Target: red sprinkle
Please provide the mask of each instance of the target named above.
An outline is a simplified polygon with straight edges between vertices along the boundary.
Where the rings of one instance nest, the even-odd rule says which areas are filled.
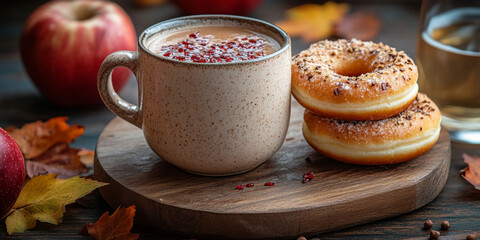
[[[274,186],[274,182],[268,182],[263,185],[265,186]]]
[[[236,188],[238,190],[243,190],[245,188],[245,184],[239,184],[241,185],[237,185]]]
[[[247,186],[249,188],[254,186],[254,184],[253,183],[250,183],[246,184],[246,188]]]
[[[165,57],[182,61],[202,63],[221,63],[245,61],[261,57],[266,56],[265,46],[268,44],[267,41],[256,36],[244,37],[238,37],[228,42],[212,42],[208,36],[202,36],[197,32],[195,33],[190,33],[186,39],[174,44],[162,46],[159,52],[156,52]]]
[[[314,177],[314,173],[312,172],[306,172],[303,174],[303,178],[302,183],[305,183],[311,181]]]

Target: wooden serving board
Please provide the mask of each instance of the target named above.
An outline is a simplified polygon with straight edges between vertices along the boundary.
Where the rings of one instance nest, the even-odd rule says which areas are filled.
[[[303,108],[293,100],[290,128],[283,146],[273,157],[257,168],[247,173],[228,177],[204,177],[187,173],[164,161],[151,151],[144,140],[141,130],[118,118],[111,121],[102,133],[97,144],[94,175],[97,180],[109,182],[109,186],[101,188],[100,192],[104,198],[112,207],[137,205],[135,222],[190,237],[224,239],[289,238],[340,229],[406,213],[419,208],[433,200],[441,191],[447,179],[451,156],[450,139],[447,131],[443,129],[437,143],[430,151],[414,160],[391,166],[359,166],[346,164],[325,158],[310,147],[303,138],[301,131]],[[315,172],[315,178],[310,182],[302,183],[303,172]],[[236,190],[235,185],[253,183],[254,187]],[[273,187],[263,186],[269,181],[276,183]]]

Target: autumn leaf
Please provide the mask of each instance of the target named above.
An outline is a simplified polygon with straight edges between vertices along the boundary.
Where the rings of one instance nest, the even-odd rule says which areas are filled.
[[[356,38],[364,41],[368,40],[372,40],[377,34],[380,28],[380,20],[374,15],[363,13],[357,13],[350,16],[347,16],[335,25],[335,35],[341,38],[350,39]]]
[[[102,215],[96,223],[87,223],[83,228],[81,232],[82,234],[89,235],[93,238],[97,240],[135,240],[139,238],[139,234],[134,234],[130,232],[133,225],[133,218],[135,214],[135,205],[125,208],[119,207],[110,217],[107,212]]]
[[[281,28],[287,32],[291,37],[300,37],[307,42],[311,42],[330,37],[334,31],[334,25],[340,21],[349,10],[349,5],[344,3],[343,4],[339,4],[332,2],[327,2],[322,5],[318,4],[304,4],[287,10],[287,20],[275,23]]]
[[[480,190],[480,157],[476,156],[471,156],[465,153],[462,155],[464,159],[464,162],[468,164],[468,166],[460,171],[461,176],[462,176],[476,188],[474,189]]]
[[[41,155],[30,160],[27,160],[25,165],[27,176],[31,178],[38,175],[47,173],[56,174],[58,179],[66,179],[84,173],[88,172],[88,169],[82,161],[82,158],[89,158],[91,153],[93,159],[93,152],[83,149],[69,148],[67,143],[58,143]],[[84,160],[85,162],[89,162],[89,160]]]
[[[62,217],[65,211],[65,205],[73,203],[77,199],[82,197],[88,194],[97,188],[107,185],[107,183],[98,182],[98,181],[81,178],[78,176],[65,180],[57,179],[55,174],[48,174],[35,177],[28,181],[24,186],[17,200],[5,221],[8,234],[19,233],[23,232],[36,226],[36,221],[49,223],[57,225],[62,222]]]
[[[31,159],[39,156],[57,143],[69,143],[84,133],[84,127],[76,125],[70,126],[66,123],[67,117],[57,117],[51,119],[46,122],[37,121],[35,122],[26,124],[19,129],[12,126],[6,129],[18,144],[26,159]]]

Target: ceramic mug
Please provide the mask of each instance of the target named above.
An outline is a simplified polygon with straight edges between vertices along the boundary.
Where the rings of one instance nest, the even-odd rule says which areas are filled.
[[[291,45],[289,37],[284,31],[269,23],[251,18],[221,15],[201,15],[178,18],[155,24],[144,31],[139,38],[137,52],[123,51],[114,52],[106,58],[100,68],[98,76],[98,88],[102,99],[108,108],[119,117],[142,129],[146,142],[155,153],[168,162],[186,171],[202,175],[215,176],[230,175],[248,171],[258,166],[272,156],[282,145],[288,128],[290,113],[291,73]],[[177,61],[153,53],[146,47],[154,38],[187,28],[210,25],[235,26],[250,29],[268,36],[279,43],[280,49],[267,56],[247,61],[224,63],[197,63]],[[118,66],[128,67],[135,75],[138,83],[139,105],[133,105],[120,98],[112,86],[111,73]]]

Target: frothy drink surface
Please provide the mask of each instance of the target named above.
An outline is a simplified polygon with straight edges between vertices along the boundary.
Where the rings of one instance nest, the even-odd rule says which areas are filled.
[[[266,56],[280,49],[279,45],[276,41],[265,35],[242,27],[220,26],[204,26],[206,27],[187,28],[171,34],[170,35],[160,36],[152,40],[148,48],[156,54],[172,59],[189,62],[208,63],[216,63],[237,62],[250,60]]]

